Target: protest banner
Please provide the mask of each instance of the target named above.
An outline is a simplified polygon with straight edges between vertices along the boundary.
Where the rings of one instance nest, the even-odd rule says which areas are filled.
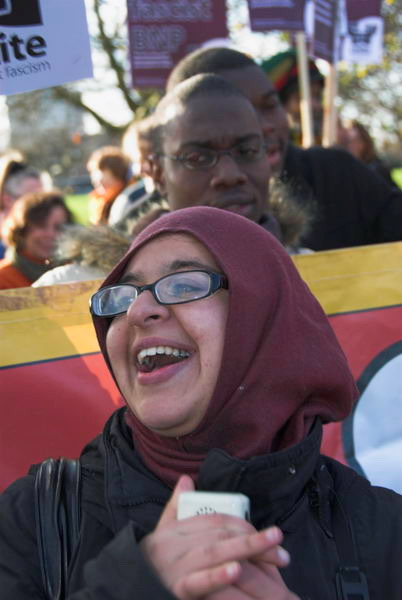
[[[106,419],[123,402],[100,354],[88,308],[88,299],[101,282],[94,281],[46,287],[0,291],[0,387],[2,396],[0,426],[0,489],[26,472],[30,464],[51,456],[76,456],[87,441],[99,433]],[[353,467],[374,482],[402,493],[402,242],[293,256],[294,261],[302,276],[321,303],[345,352],[361,394],[352,414],[345,422],[326,425],[322,451]]]
[[[93,329],[88,310],[88,298],[101,282],[89,282],[38,288],[22,288],[0,292],[0,337],[2,341],[0,353],[1,416],[0,421],[0,490],[17,477],[26,473],[29,465],[40,461],[49,456],[77,457],[85,443],[100,433],[107,418],[121,403],[119,394],[104,364]]]
[[[133,86],[137,88],[156,88],[163,89],[167,78],[174,65],[184,56],[209,40],[217,38],[227,38],[226,11],[225,0],[127,0],[130,58]]]
[[[295,256],[294,260],[302,276],[322,305],[345,353],[361,395],[350,417],[342,423],[326,425],[321,451],[353,467],[375,484],[391,488],[402,494],[402,242],[393,243],[322,252],[318,252],[307,257]]]
[[[0,0],[0,93],[7,95],[55,86],[64,83],[92,76],[92,63],[84,0],[29,0]]]
[[[346,36],[342,44],[341,58],[347,62],[365,65],[372,64],[378,64],[382,62],[383,48],[384,22],[381,16],[381,0],[346,0],[347,19],[348,23]]]

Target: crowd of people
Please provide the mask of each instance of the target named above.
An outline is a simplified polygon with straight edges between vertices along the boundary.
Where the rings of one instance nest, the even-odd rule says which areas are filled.
[[[402,240],[401,194],[375,149],[372,139],[362,124],[356,121],[343,128],[339,142],[335,148],[313,147],[305,150],[292,142],[300,123],[298,112],[297,62],[294,50],[284,52],[258,64],[249,56],[228,48],[208,48],[195,51],[183,59],[171,72],[165,94],[152,115],[134,123],[127,130],[121,148],[113,146],[100,147],[88,158],[87,167],[94,188],[89,201],[90,224],[94,227],[110,227],[129,239],[151,220],[167,211],[194,205],[216,206],[237,212],[259,223],[281,241],[290,253],[307,252]],[[45,187],[42,174],[16,157],[10,157],[4,164],[0,180],[0,218],[2,253],[7,245],[7,254],[0,264],[0,289],[33,283],[43,272],[72,259],[57,249],[56,234],[47,256],[37,256],[25,248],[16,248],[9,235],[12,213],[19,210],[16,199],[32,191],[49,191],[49,181]],[[314,91],[314,120],[317,130],[322,126],[322,103],[323,77],[311,59],[309,69]],[[20,278],[9,278],[7,273],[14,269],[20,270],[22,260],[36,265]],[[77,228],[70,234],[76,236]]]
[[[86,279],[105,279],[91,300],[92,317],[103,357],[127,406],[113,414],[102,433],[81,454],[80,536],[63,584],[65,598],[217,600],[400,599],[399,553],[402,543],[402,498],[392,491],[374,487],[350,469],[320,454],[322,424],[346,418],[358,394],[348,364],[322,309],[300,277],[288,255],[402,240],[402,192],[379,171],[380,161],[364,127],[352,123],[348,148],[298,147],[290,138],[288,110],[296,121],[294,53],[285,53],[260,65],[249,56],[227,47],[195,50],[179,62],[171,72],[164,95],[152,115],[128,128],[122,148],[107,146],[90,155],[87,165],[93,184],[89,227],[76,226],[62,194],[45,186],[40,174],[19,159],[5,169],[0,184],[1,237],[6,256],[0,262],[0,289],[44,285]],[[36,538],[35,470],[9,488],[1,497],[0,552],[0,586],[6,597],[18,600],[46,596]],[[249,521],[228,515],[199,515],[179,521],[176,515],[179,494],[196,490],[245,494],[252,502]],[[310,68],[319,98],[324,81],[311,63]]]

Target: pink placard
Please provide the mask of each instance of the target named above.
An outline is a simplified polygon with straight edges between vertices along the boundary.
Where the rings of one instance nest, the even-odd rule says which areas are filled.
[[[174,65],[184,56],[209,40],[217,38],[226,38],[228,34],[226,22],[226,13],[225,0],[127,0],[130,57],[133,86],[137,88],[156,88],[163,89],[167,78]]]

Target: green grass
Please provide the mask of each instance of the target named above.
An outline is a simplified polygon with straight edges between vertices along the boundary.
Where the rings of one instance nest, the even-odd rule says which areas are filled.
[[[81,194],[77,195],[66,195],[66,204],[73,214],[75,221],[80,224],[85,225],[89,225],[89,198],[87,194]]]

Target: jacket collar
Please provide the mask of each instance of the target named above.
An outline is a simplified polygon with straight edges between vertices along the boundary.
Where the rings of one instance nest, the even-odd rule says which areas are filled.
[[[258,528],[283,521],[292,511],[303,494],[307,484],[311,478],[317,463],[322,435],[322,423],[317,419],[309,435],[297,445],[278,452],[246,460],[242,460],[231,457],[221,450],[214,450],[209,453],[201,468],[199,476],[199,488],[206,490],[233,492],[239,492],[249,496],[251,505],[251,520]]]
[[[199,490],[237,492],[249,496],[251,503],[251,520],[258,529],[273,523],[280,524],[290,516],[305,496],[306,487],[312,477],[317,464],[322,434],[321,420],[317,419],[308,436],[297,445],[279,452],[246,460],[235,459],[219,449],[210,450],[201,468],[199,475]],[[171,490],[148,470],[133,447],[130,432],[124,421],[124,407],[112,415],[105,427],[100,450],[104,457],[105,471],[105,493],[114,531],[118,531],[130,520],[134,522],[137,532],[140,537],[154,528],[165,505],[171,494]]]

